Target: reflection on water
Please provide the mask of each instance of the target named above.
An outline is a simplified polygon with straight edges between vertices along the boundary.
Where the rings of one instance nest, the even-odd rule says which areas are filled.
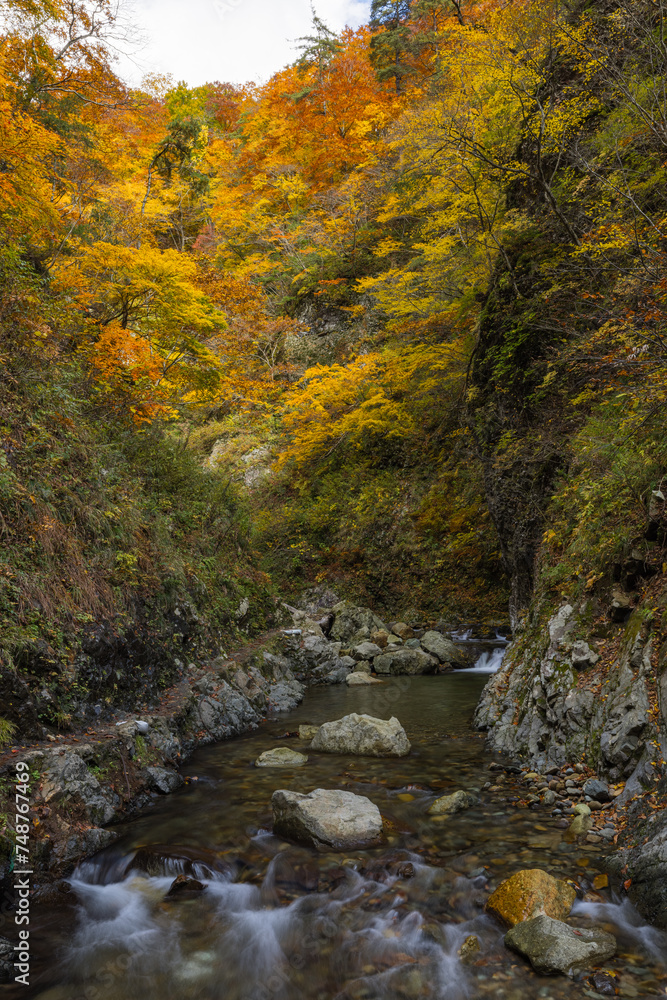
[[[513,998],[566,998],[574,987],[565,977],[539,978],[502,945],[502,930],[482,912],[489,887],[519,868],[540,867],[589,887],[601,858],[598,844],[566,844],[545,809],[516,809],[497,794],[482,791],[492,756],[485,750],[483,738],[470,730],[470,719],[486,677],[467,671],[438,677],[396,678],[372,688],[320,688],[309,692],[299,709],[238,739],[199,751],[184,770],[191,783],[122,827],[122,839],[97,858],[80,866],[72,881],[73,904],[41,911],[40,940],[45,943],[38,994],[43,1000],[326,1000]],[[316,787],[345,788],[372,799],[384,814],[387,845],[342,856],[289,845],[270,834],[272,792],[280,786],[306,792]],[[301,723],[321,723],[354,711],[401,719],[412,742],[412,754],[399,760],[312,754],[305,768],[254,768],[258,753],[275,745],[304,746],[292,735]],[[574,908],[574,922],[611,928],[619,937],[619,954],[607,967],[616,971],[620,996],[657,996],[664,978],[665,936],[644,926],[627,902],[591,894]],[[460,787],[481,791],[479,805],[454,817],[428,817],[426,810],[435,797]],[[167,896],[176,873],[196,876],[207,885],[204,892]],[[465,966],[458,951],[468,936],[476,935],[481,948]]]

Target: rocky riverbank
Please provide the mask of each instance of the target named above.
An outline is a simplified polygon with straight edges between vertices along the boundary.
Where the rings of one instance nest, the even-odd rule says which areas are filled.
[[[667,812],[665,766],[667,751],[667,645],[660,645],[661,608],[666,604],[662,589],[648,590],[642,601],[618,588],[605,598],[588,598],[576,604],[562,604],[557,610],[537,601],[498,673],[489,680],[476,714],[477,726],[487,731],[492,748],[528,763],[548,783],[552,774],[579,766],[611,785],[616,807],[625,809],[618,852],[610,863],[627,878],[633,900],[652,921],[667,927]]]
[[[356,675],[371,680],[371,669],[382,675],[430,673],[468,663],[467,656],[443,635],[445,624],[415,629],[403,622],[387,624],[371,610],[340,601],[329,607],[288,608],[293,626],[269,634],[237,655],[188,664],[181,681],[158,701],[66,734],[52,732],[39,742],[15,746],[0,757],[0,787],[10,813],[9,795],[17,761],[28,764],[31,777],[31,819],[32,863],[43,878],[59,877],[80,859],[115,840],[114,823],[142,809],[156,795],[167,794],[184,784],[178,769],[198,747],[234,736],[257,726],[267,716],[295,708],[308,685],[343,683]],[[4,853],[2,877],[8,874],[12,856]]]

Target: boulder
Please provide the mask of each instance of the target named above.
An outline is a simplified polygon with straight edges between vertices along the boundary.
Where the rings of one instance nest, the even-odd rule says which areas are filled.
[[[391,631],[397,636],[404,640],[410,639],[415,637],[414,630],[404,622],[397,622],[391,625]]]
[[[487,901],[485,909],[508,927],[513,927],[517,924],[544,915],[559,921],[567,917],[576,897],[575,889],[569,884],[538,869],[520,871],[501,883]]]
[[[573,977],[612,957],[616,950],[616,940],[611,934],[599,929],[574,928],[545,914],[517,924],[505,935],[505,945],[527,958],[538,974],[560,973]]]
[[[376,673],[386,675],[417,675],[433,673],[438,669],[438,660],[420,649],[400,648],[394,651],[387,651],[374,659],[374,668]]]
[[[178,789],[184,784],[184,780],[180,774],[176,771],[171,769],[155,766],[157,767],[147,767],[145,771],[149,785],[155,790],[163,794],[168,794]]]
[[[464,653],[456,647],[452,641],[444,637],[441,633],[434,631],[427,631],[422,637],[420,641],[423,649],[437,658],[440,663],[447,663],[459,666],[464,666],[468,664],[468,660]]]
[[[382,818],[378,809],[368,798],[345,791],[318,789],[306,794],[283,789],[273,792],[272,803],[274,832],[280,836],[316,847],[324,846],[339,850],[345,850],[378,845],[382,842],[383,830]]]
[[[390,640],[390,633],[385,630],[381,630],[371,633],[370,640],[382,649],[384,649]]]
[[[358,661],[354,668],[354,672],[360,672],[370,674],[372,671],[371,663],[368,661]]]
[[[382,651],[379,645],[369,641],[366,641],[359,644],[352,649],[352,658],[356,661],[361,661],[372,660],[375,656],[380,655]]]
[[[313,738],[320,728],[318,725],[304,724],[299,726],[298,733],[299,739],[308,741],[313,739]]]
[[[574,807],[575,815],[567,831],[574,836],[580,836],[587,833],[592,828],[591,810],[589,806],[584,803],[579,803]]]
[[[209,741],[218,741],[243,732],[259,719],[259,715],[250,704],[246,697],[223,680],[214,686],[214,690],[197,696],[192,711],[192,723],[197,729],[206,731]],[[298,699],[288,705],[291,709]]]
[[[305,765],[308,761],[308,757],[301,753],[294,751],[287,747],[279,747],[265,751],[259,756],[255,762],[255,766],[260,767],[296,767]]]
[[[63,805],[69,805],[81,809],[90,823],[103,825],[115,818],[115,804],[101,786],[98,780],[91,772],[82,758],[74,752],[66,752],[61,754],[57,753],[50,755],[44,772],[44,778],[41,791],[45,803],[53,801]]]
[[[380,631],[389,631],[385,624],[371,609],[356,606],[344,601],[337,604],[332,609],[336,617],[330,632],[331,639],[346,644],[353,644],[364,639],[370,639],[372,633]],[[361,632],[358,639],[355,637]]]
[[[301,636],[289,636],[284,640],[285,662],[289,670],[297,680],[313,684],[327,684],[342,683],[350,669],[354,669],[354,659],[341,656],[342,643],[338,641],[331,641],[322,634],[322,629],[313,622],[313,629],[307,630],[303,629]],[[265,661],[268,654],[264,654]]]
[[[271,685],[267,693],[267,700],[268,706],[272,713],[277,712],[285,712],[290,711],[302,700],[305,687],[301,682],[292,679],[290,680],[283,680]]]
[[[434,801],[428,810],[429,815],[439,815],[454,814],[467,809],[476,804],[478,800],[476,796],[463,790],[457,790],[456,792],[440,797]]]
[[[378,678],[372,677],[370,673],[365,671],[357,671],[347,675],[346,682],[348,686],[361,686],[382,683]]]
[[[608,784],[604,781],[592,777],[585,782],[583,788],[584,794],[599,802],[609,802],[611,797]]]
[[[410,750],[410,745],[405,732],[399,721],[394,717],[387,721],[370,716],[353,713],[340,719],[322,725],[313,739],[311,746],[313,750],[331,753],[364,755],[380,757],[389,756],[406,756]]]

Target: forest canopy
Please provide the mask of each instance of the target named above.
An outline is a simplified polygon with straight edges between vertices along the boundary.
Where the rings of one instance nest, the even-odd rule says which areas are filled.
[[[241,443],[271,451],[273,484],[255,512],[258,529],[276,567],[316,577],[327,565],[381,589],[390,577],[374,554],[409,526],[411,543],[404,554],[427,589],[459,568],[474,593],[503,586],[497,512],[484,504],[485,476],[525,459],[526,442],[553,469],[562,520],[552,525],[545,545],[572,552],[567,571],[588,581],[596,576],[588,542],[604,523],[605,497],[627,497],[623,525],[636,523],[638,501],[658,475],[664,457],[659,412],[665,401],[665,187],[665,6],[661,1],[573,4],[555,0],[373,0],[368,26],[335,34],[316,13],[294,61],[261,86],[214,81],[198,88],[155,75],[133,90],[115,74],[115,54],[129,33],[116,0],[7,2],[0,52],[0,361],[6,377],[47,362],[49,375],[75,370],[87,418],[138,435],[150,428],[202,445],[227,440],[232,465]],[[583,435],[592,420],[608,441],[629,440],[646,458],[628,479],[599,464],[587,446],[573,456],[562,443]],[[571,505],[574,496],[596,494],[600,506]],[[619,525],[613,544],[623,544],[629,531]]]

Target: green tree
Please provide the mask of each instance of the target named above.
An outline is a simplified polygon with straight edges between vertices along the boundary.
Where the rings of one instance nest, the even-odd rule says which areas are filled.
[[[408,57],[412,49],[411,28],[411,16],[412,0],[372,0],[370,25],[373,36],[371,42],[371,58],[379,80],[395,79],[396,93],[401,93],[404,88],[404,80],[412,71]]]

